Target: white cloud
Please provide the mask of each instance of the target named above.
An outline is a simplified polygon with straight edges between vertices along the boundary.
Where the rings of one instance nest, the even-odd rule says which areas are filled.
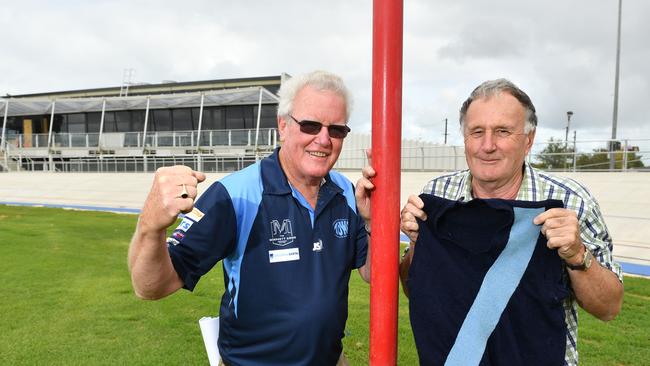
[[[120,85],[124,68],[135,68],[134,81],[157,83],[166,80],[181,81],[300,73],[314,69],[326,69],[343,75],[354,93],[355,103],[351,124],[355,131],[369,132],[371,113],[372,2],[364,0],[297,1],[252,1],[241,2],[205,0],[171,1],[66,1],[25,0],[4,3],[0,23],[4,31],[3,54],[0,58],[0,94],[14,94]],[[449,120],[450,142],[462,143],[457,127],[458,108],[472,89],[483,80],[506,76],[531,94],[540,116],[538,139],[564,138],[567,110],[573,110],[572,126],[578,130],[578,137],[609,138],[612,118],[617,6],[617,1],[595,2],[586,0],[537,2],[498,0],[487,2],[460,0],[429,1],[409,0],[404,5],[403,136],[443,142],[444,118]],[[650,53],[646,39],[650,31],[646,18],[650,11],[650,2],[643,0],[627,0],[623,3],[619,136],[650,138],[650,121],[645,112],[646,100],[650,94]]]

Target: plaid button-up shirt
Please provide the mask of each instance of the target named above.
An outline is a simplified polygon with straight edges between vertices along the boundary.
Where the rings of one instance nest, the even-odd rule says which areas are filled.
[[[542,201],[548,199],[555,199],[563,201],[565,208],[576,211],[579,222],[582,241],[598,262],[616,274],[621,282],[623,281],[620,265],[612,260],[612,241],[596,200],[587,189],[577,182],[569,178],[553,176],[545,173],[525,163],[523,181],[515,199],[525,201]],[[440,197],[452,200],[467,201],[472,200],[471,183],[471,175],[469,169],[437,177],[430,181],[424,188],[422,193],[433,194]],[[578,318],[577,303],[575,297],[571,296],[564,301],[565,319],[567,327],[565,365],[573,366],[578,364],[577,340],[578,334]]]

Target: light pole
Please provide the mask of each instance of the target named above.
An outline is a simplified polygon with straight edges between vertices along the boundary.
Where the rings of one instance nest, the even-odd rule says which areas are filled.
[[[576,130],[574,130],[573,139],[573,172],[577,171],[576,170],[577,156],[576,137]]]
[[[567,111],[567,124],[565,134],[565,150],[568,144],[568,136],[570,125],[570,121],[573,114],[573,111]]]
[[[448,120],[449,119],[445,118],[445,124],[444,141],[444,145],[447,145],[447,138],[448,134],[447,130]]]
[[[612,132],[610,144],[610,170],[613,170],[615,167],[615,163],[614,140],[616,139],[617,131],[618,107],[619,80],[620,60],[621,27],[622,1],[623,0],[619,0],[618,9],[617,43],[616,56],[615,78],[614,97],[613,115],[612,128]]]
[[[568,154],[568,135],[570,127],[570,121],[573,114],[573,111],[567,111],[567,124],[565,134],[565,148],[564,152],[565,156],[564,158],[565,162],[565,170],[566,170],[568,162],[568,158],[570,157]]]

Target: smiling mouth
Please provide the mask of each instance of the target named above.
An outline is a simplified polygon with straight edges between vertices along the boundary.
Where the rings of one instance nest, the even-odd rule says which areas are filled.
[[[487,163],[495,163],[499,161],[499,159],[480,159],[482,162]]]
[[[322,157],[326,157],[329,155],[323,152],[313,151],[312,152],[308,152],[311,156]]]

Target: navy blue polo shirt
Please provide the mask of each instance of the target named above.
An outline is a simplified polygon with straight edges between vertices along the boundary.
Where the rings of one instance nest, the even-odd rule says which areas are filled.
[[[533,224],[533,218],[548,209],[562,206],[562,202],[555,200],[533,202],[476,199],[465,203],[422,194],[428,219],[419,223],[420,229],[408,278],[410,318],[421,365],[563,365],[567,329],[564,317],[563,301],[569,294],[562,261],[556,251],[548,248],[539,226]]]
[[[367,242],[363,219],[357,214],[352,182],[333,170],[325,177],[319,192],[316,208],[312,209],[303,196],[289,184],[279,162],[277,149],[271,156],[215,183],[197,200],[194,210],[186,216],[168,240],[168,248],[174,267],[187,289],[192,290],[201,276],[209,271],[219,260],[223,260],[225,292],[221,298],[219,351],[225,362],[232,365],[335,365],[342,350],[342,340],[347,314],[348,284],[351,270],[365,265]]]

